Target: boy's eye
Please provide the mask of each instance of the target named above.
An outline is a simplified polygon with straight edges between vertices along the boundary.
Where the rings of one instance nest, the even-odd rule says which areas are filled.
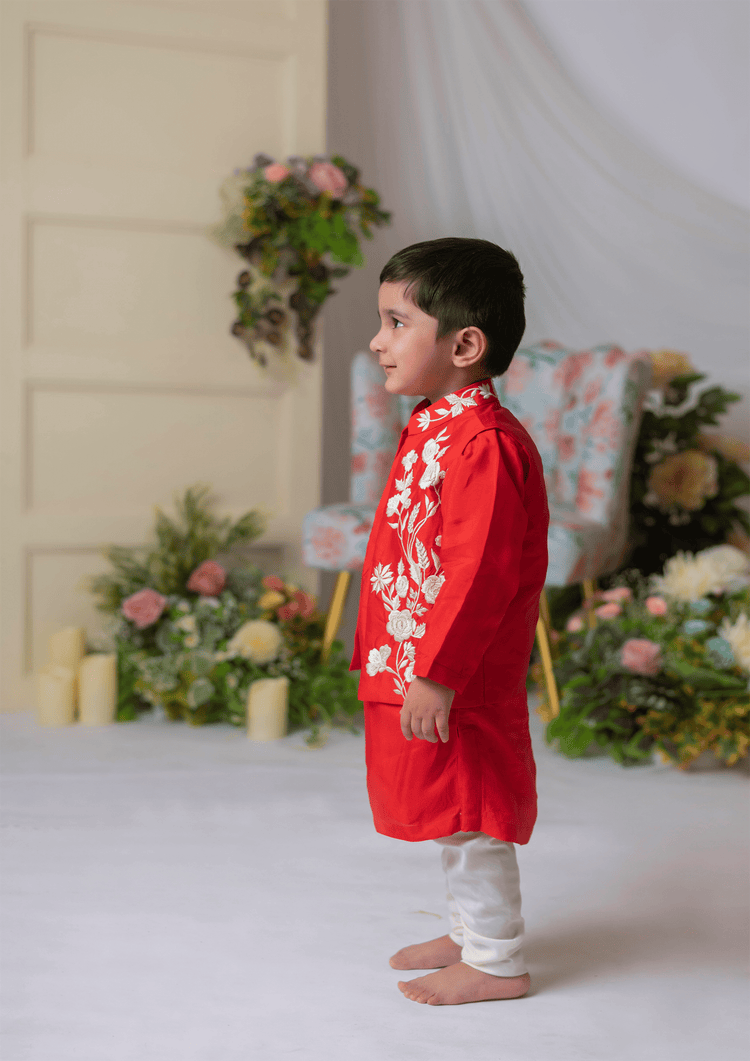
[[[394,328],[396,327],[403,326],[403,322],[394,317],[392,317],[392,321]]]

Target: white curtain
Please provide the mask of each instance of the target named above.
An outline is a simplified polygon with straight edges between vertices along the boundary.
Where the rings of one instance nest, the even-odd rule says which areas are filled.
[[[443,234],[475,235],[497,241],[517,253],[527,279],[529,314],[526,341],[549,337],[579,347],[612,339],[630,348],[676,347],[692,354],[697,365],[710,371],[718,355],[734,381],[745,377],[748,355],[748,212],[691,183],[599,112],[561,67],[521,5],[504,0],[383,0],[360,6],[366,26],[368,113],[361,115],[374,145],[379,179],[396,220],[387,242],[394,246]]]

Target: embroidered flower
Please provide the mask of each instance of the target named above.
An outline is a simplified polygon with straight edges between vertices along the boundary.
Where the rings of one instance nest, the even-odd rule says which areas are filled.
[[[434,486],[439,482],[442,477],[442,473],[440,465],[437,461],[432,461],[427,463],[424,471],[419,481],[419,486],[424,490]]]
[[[366,666],[366,670],[369,676],[373,677],[387,669],[387,662],[392,650],[387,644],[378,649],[372,649],[369,654]]]
[[[408,591],[409,580],[403,573],[397,578],[395,586],[396,594],[401,598],[405,597]]]
[[[392,517],[400,505],[401,501],[401,495],[399,494],[394,495],[388,500],[387,505],[386,513],[388,517]]]
[[[429,463],[435,460],[437,456],[440,447],[435,439],[430,439],[424,446],[422,452],[422,459],[425,463]]]
[[[451,406],[451,416],[454,417],[463,412],[465,408],[476,406],[476,402],[470,393],[465,395],[451,394],[446,396],[447,400]]]
[[[426,430],[430,425],[431,419],[429,411],[425,408],[418,416],[418,423],[421,430]]]
[[[407,665],[406,669],[404,673],[404,679],[405,683],[410,684],[413,682],[415,676],[414,673],[414,662],[410,661]]]
[[[386,628],[388,633],[398,642],[406,641],[413,633],[415,626],[414,620],[411,614],[405,610],[393,610],[390,614]]]
[[[384,592],[393,579],[393,574],[390,568],[390,564],[384,565],[378,564],[374,570],[371,580],[372,588],[373,592],[380,593]]]
[[[417,452],[415,450],[411,450],[403,457],[401,462],[403,466],[407,471],[411,468],[418,458]]]
[[[422,588],[425,599],[429,604],[434,604],[440,590],[445,580],[445,574],[431,574],[424,582]]]

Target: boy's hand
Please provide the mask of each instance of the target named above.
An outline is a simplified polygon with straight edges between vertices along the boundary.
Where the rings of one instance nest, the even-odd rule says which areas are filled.
[[[403,705],[400,718],[402,733],[407,740],[411,740],[412,736],[435,743],[438,738],[435,732],[436,728],[441,741],[445,744],[449,738],[449,714],[454,694],[453,690],[428,679],[417,677],[411,683]]]

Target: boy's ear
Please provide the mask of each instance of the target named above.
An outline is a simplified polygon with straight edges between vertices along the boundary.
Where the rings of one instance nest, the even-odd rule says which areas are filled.
[[[455,337],[452,358],[454,365],[459,368],[469,368],[481,362],[487,352],[488,344],[487,338],[482,330],[474,326],[469,326],[458,331]]]

